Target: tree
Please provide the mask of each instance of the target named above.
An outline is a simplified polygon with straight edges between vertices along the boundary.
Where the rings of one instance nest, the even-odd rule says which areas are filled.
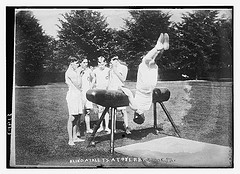
[[[27,11],[20,11],[16,13],[16,30],[15,53],[15,65],[16,73],[15,71],[16,79],[16,85],[29,85],[33,84],[40,83],[43,70],[44,70],[44,62],[47,55],[48,49],[48,42],[49,40],[48,36],[44,35],[42,28],[39,24],[37,19],[33,16],[31,12]]]
[[[97,61],[97,57],[102,55],[108,58],[112,53],[114,49],[115,42],[113,36],[113,30],[109,29],[104,16],[102,16],[100,12],[89,10],[72,10],[71,12],[63,15],[64,20],[60,20],[61,26],[59,26],[60,30],[58,33],[59,41],[58,47],[59,59],[61,59],[64,64],[67,64],[69,55],[70,56],[85,57],[89,59],[93,63]]]
[[[232,69],[233,51],[233,30],[232,19],[222,19],[220,20],[219,21],[219,30],[218,28],[219,43],[218,48],[219,46],[219,60],[218,67],[220,68],[231,67]]]
[[[183,23],[179,24],[177,29],[178,35],[178,60],[179,58],[178,64],[180,69],[187,74],[193,78],[198,79],[203,76],[207,76],[207,72],[210,70],[213,65],[213,62],[218,63],[217,59],[219,55],[219,28],[217,20],[218,11],[214,10],[197,10],[192,13],[188,13],[188,15],[183,15]]]
[[[61,61],[59,61],[58,57],[59,53],[58,42],[55,38],[51,37],[49,37],[48,50],[48,55],[44,65],[45,71],[46,72],[50,72],[55,73],[60,72],[64,70],[65,70],[64,67],[64,63],[63,65]]]

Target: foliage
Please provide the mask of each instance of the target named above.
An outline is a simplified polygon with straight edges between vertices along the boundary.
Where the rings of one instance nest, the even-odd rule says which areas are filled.
[[[223,19],[221,20],[219,20],[219,30],[218,28],[219,34],[219,66],[222,67],[232,67],[233,53],[233,28],[232,19],[226,19],[228,20]]]
[[[179,69],[183,72],[197,79],[200,77],[208,76],[208,72],[214,68],[218,68],[221,64],[220,57],[225,56],[221,50],[227,49],[229,50],[224,52],[228,53],[231,49],[225,47],[223,43],[225,43],[225,38],[224,40],[226,30],[222,29],[223,21],[221,22],[217,19],[218,11],[214,10],[197,10],[192,13],[188,13],[188,15],[183,15],[183,22],[178,25],[176,32],[178,32],[178,45],[175,51],[178,56],[178,63]]]
[[[46,64],[44,65],[46,73],[47,72],[61,72],[64,68],[64,64],[61,63],[61,61],[59,61],[58,56],[59,55],[58,42],[55,38],[51,37],[49,41],[48,48],[49,46],[49,55],[46,60],[45,62]]]
[[[59,26],[60,30],[58,34],[59,39],[58,43],[58,47],[59,59],[67,65],[69,55],[70,56],[76,56],[80,58],[88,58],[92,63],[96,62],[98,56],[104,56],[108,58],[113,53],[115,42],[113,38],[113,30],[109,29],[104,16],[102,16],[100,12],[89,10],[73,10],[69,13],[63,14],[64,20],[60,20],[62,26]]]
[[[42,28],[39,24],[37,19],[33,16],[31,12],[27,11],[19,11],[16,15],[16,33],[15,50],[15,54],[16,84],[25,84],[38,83],[39,78],[44,69],[45,59],[49,54],[48,45],[49,37],[44,34]]]

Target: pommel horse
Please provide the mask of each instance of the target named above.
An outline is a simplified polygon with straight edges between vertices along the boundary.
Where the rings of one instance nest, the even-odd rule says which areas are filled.
[[[94,103],[102,106],[105,107],[105,108],[99,120],[95,126],[94,127],[93,132],[89,138],[88,142],[89,140],[88,147],[93,146],[95,147],[95,135],[100,126],[100,125],[104,118],[106,113],[109,111],[109,113],[111,120],[111,132],[110,147],[110,151],[113,155],[114,151],[114,132],[116,128],[116,111],[117,107],[129,106],[129,101],[127,96],[121,91],[117,90],[105,90],[95,89],[93,90],[88,90],[86,96],[88,100]],[[157,128],[157,116],[156,103],[159,102],[163,109],[178,135],[180,138],[179,132],[170,115],[163,104],[163,102],[169,100],[170,96],[170,92],[168,89],[164,88],[158,89],[160,88],[155,88],[153,91],[153,98],[154,120],[154,124],[153,128],[155,129],[156,133],[158,133]]]

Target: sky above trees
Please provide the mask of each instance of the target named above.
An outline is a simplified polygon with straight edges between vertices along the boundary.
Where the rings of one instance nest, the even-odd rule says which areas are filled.
[[[67,12],[70,12],[71,9],[35,9],[31,10],[36,18],[38,19],[40,24],[45,32],[49,35],[55,37],[57,36],[57,31],[60,29],[56,26],[60,24],[58,20],[58,18],[62,19],[61,14],[63,14]],[[114,28],[120,29],[124,24],[123,18],[127,18],[131,16],[127,10],[129,9],[95,9],[100,12],[107,18],[107,22],[109,23],[109,27]],[[160,9],[164,12],[168,12],[173,15],[172,16],[169,20],[176,22],[180,22],[182,13],[190,12],[193,10],[191,9]],[[231,10],[228,10],[224,9],[226,10],[221,10],[220,15],[224,14],[228,17],[232,16],[231,15]],[[193,9],[196,10],[198,9]]]

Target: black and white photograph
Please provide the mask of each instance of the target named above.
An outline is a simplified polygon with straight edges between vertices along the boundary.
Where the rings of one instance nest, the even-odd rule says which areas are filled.
[[[8,108],[7,119],[7,168],[78,168],[82,169],[109,168],[158,168],[179,168],[230,169],[234,167],[234,153],[233,124],[234,120],[233,111],[233,6],[147,6],[115,6],[109,7],[97,6],[93,7],[11,6],[6,7],[7,32],[7,51],[7,62],[12,62],[12,68],[7,67],[8,71],[12,73],[12,84],[12,93],[11,108]]]

